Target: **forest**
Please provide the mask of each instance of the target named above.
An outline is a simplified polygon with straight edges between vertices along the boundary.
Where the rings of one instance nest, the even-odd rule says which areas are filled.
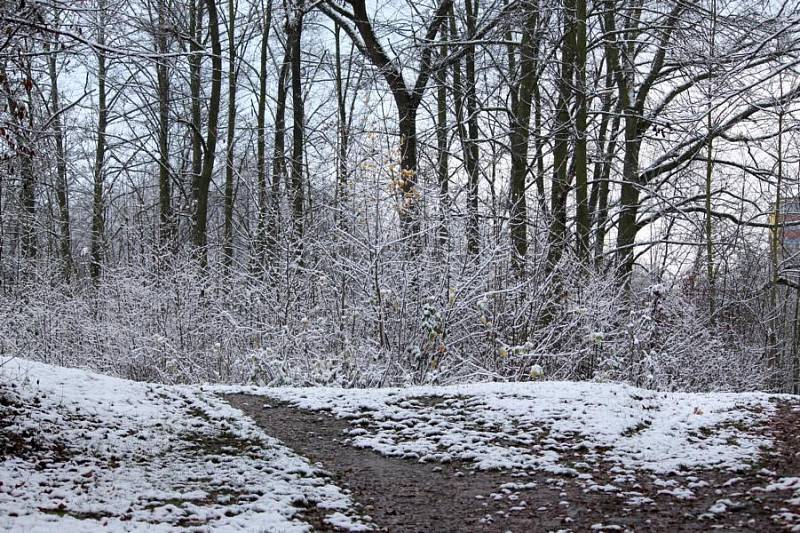
[[[800,391],[800,1],[785,0],[1,0],[0,5],[0,355],[90,369],[124,378],[170,384],[201,383],[366,387],[546,379],[612,381],[663,391]]]

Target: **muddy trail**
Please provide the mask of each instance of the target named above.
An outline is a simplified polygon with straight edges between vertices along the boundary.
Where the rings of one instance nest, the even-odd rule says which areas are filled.
[[[391,532],[536,531],[710,531],[786,531],[793,520],[786,506],[787,493],[781,490],[766,492],[763,488],[781,477],[800,476],[800,412],[787,404],[779,406],[776,416],[758,431],[772,432],[775,444],[772,450],[763,450],[759,462],[748,471],[735,473],[712,470],[698,470],[676,474],[675,487],[689,483],[693,495],[685,499],[668,489],[672,482],[641,472],[620,491],[606,492],[588,489],[578,476],[559,476],[543,472],[477,471],[467,462],[425,463],[380,455],[372,451],[353,447],[344,442],[349,423],[326,412],[300,409],[263,396],[237,394],[224,396],[226,400],[249,416],[266,432],[329,472],[338,485],[350,491],[359,512],[370,517],[378,530]],[[614,464],[595,463],[590,471],[595,484],[612,483]],[[316,519],[314,508],[305,510],[305,518],[322,531],[332,530]],[[580,461],[580,450],[570,460]]]

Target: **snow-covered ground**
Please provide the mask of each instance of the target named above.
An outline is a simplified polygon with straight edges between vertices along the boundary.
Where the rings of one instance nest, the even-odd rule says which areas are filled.
[[[769,440],[752,429],[773,412],[774,406],[766,394],[698,394],[660,393],[617,384],[542,381],[522,383],[491,383],[442,387],[416,387],[399,389],[345,390],[330,388],[239,388],[235,390],[268,396],[302,408],[317,410],[329,410],[338,417],[351,420],[348,443],[387,455],[430,461],[468,460],[480,469],[524,469],[543,470],[558,474],[578,474],[570,460],[578,450],[583,460],[615,463],[620,473],[642,469],[661,474],[700,467],[712,467],[733,470],[746,468],[762,447],[771,445]],[[232,391],[227,387],[215,387],[219,390]]]
[[[326,472],[289,450],[220,398],[217,393],[236,392],[263,395],[264,410],[282,401],[304,409],[327,411],[350,422],[343,442],[383,454],[424,462],[464,461],[476,469],[506,469],[520,479],[499,487],[495,497],[537,485],[525,479],[526,471],[576,479],[586,492],[616,493],[627,506],[654,505],[653,495],[635,491],[644,471],[658,495],[667,495],[677,502],[693,498],[693,490],[704,485],[692,474],[707,467],[734,472],[748,468],[772,442],[762,428],[775,408],[770,396],[762,394],[693,394],[659,393],[616,384],[557,382],[500,383],[396,389],[349,390],[329,388],[175,387],[128,381],[80,370],[57,367],[16,359],[0,359],[0,453],[0,530],[53,532],[193,529],[212,531],[303,531],[311,529],[302,508],[316,507],[316,519],[340,529],[367,529],[369,517],[359,517],[347,492],[333,484]],[[800,480],[786,476],[761,490],[788,493],[788,505],[800,504]],[[721,498],[708,512],[720,514],[735,504]]]
[[[117,379],[80,370],[60,368],[22,360],[0,360],[0,452],[12,448],[18,452],[0,459],[0,530],[52,533],[143,530],[168,531],[189,527],[194,531],[306,531],[311,528],[299,515],[300,507],[313,503],[326,510],[326,520],[341,526],[355,526],[349,497],[327,479],[324,473],[267,435],[223,401],[197,388],[169,387]]]

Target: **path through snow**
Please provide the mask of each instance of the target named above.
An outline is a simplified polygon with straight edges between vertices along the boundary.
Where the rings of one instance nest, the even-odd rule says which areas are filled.
[[[0,529],[21,532],[170,531],[189,527],[194,531],[308,531],[310,527],[301,511],[310,507],[317,522],[331,521],[343,526],[358,526],[348,515],[352,501],[319,470],[269,436],[218,397],[194,387],[170,387],[117,379],[76,369],[68,369],[20,360],[1,360],[0,375]]]
[[[0,359],[0,529],[15,531],[252,531],[363,530],[417,531],[426,524],[441,524],[440,530],[522,531],[647,530],[800,530],[800,411],[795,400],[758,394],[664,394],[613,384],[537,382],[371,390],[347,390],[327,388],[175,387],[127,381],[88,372],[14,359]],[[222,393],[227,396],[251,418],[222,400]]]

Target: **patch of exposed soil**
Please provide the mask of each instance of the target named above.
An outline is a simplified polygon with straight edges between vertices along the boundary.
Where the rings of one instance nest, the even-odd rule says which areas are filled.
[[[620,530],[643,531],[783,531],[799,524],[790,515],[800,513],[800,508],[787,508],[786,500],[793,496],[785,491],[764,492],[762,488],[782,477],[800,477],[800,410],[794,404],[782,403],[769,424],[752,430],[771,432],[776,446],[765,451],[751,470],[735,473],[712,470],[681,471],[670,476],[657,476],[637,471],[622,484],[611,463],[595,463],[584,471],[592,476],[591,484],[584,479],[537,472],[475,471],[470,463],[425,463],[379,455],[372,451],[353,447],[344,443],[349,422],[325,412],[302,410],[265,397],[240,394],[225,397],[230,403],[248,415],[269,434],[330,472],[338,485],[349,490],[360,512],[371,517],[380,530],[395,532],[528,531],[605,531]],[[309,507],[304,516],[319,530],[332,530],[320,520],[324,513]],[[580,464],[580,451],[564,460]],[[606,493],[596,487],[616,486]]]
[[[65,462],[69,459],[69,453],[65,444],[58,439],[42,439],[38,427],[26,425],[28,409],[41,409],[41,398],[39,394],[34,395],[31,400],[33,405],[25,406],[19,394],[17,384],[0,382],[0,461],[10,457],[15,457],[27,460],[36,461],[38,469],[46,468],[49,464]],[[24,428],[15,427],[16,423],[23,423]]]

